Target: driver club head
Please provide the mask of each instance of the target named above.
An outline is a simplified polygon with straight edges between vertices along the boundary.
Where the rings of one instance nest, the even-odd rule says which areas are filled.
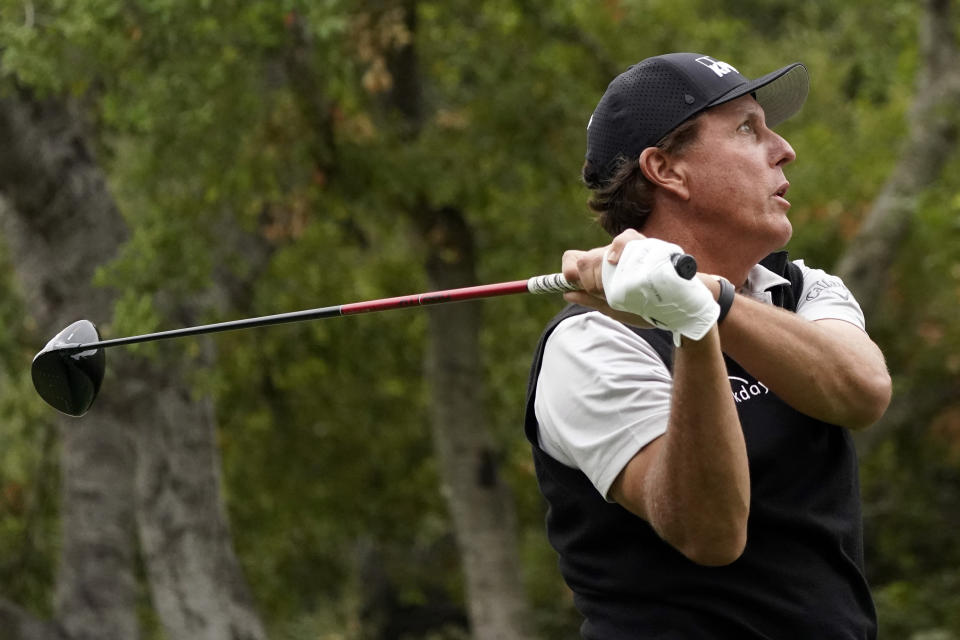
[[[32,365],[32,379],[37,392],[47,403],[64,414],[76,417],[84,415],[92,404],[100,388],[105,371],[105,356],[103,348],[93,348],[79,352],[70,352],[69,348],[84,344],[98,342],[100,338],[94,324],[87,320],[78,320],[59,333],[34,357]]]

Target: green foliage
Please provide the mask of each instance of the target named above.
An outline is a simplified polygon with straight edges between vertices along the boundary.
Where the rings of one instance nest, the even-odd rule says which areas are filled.
[[[956,178],[960,160],[955,159],[945,170],[941,180],[927,192],[918,204],[917,223],[905,240],[891,294],[891,303],[886,308],[881,327],[890,344],[888,356],[894,368],[918,381],[924,380],[939,381],[955,379],[960,373],[960,328],[954,310],[960,294],[960,197],[960,181]],[[914,327],[916,340],[896,340],[895,334],[904,326]]]
[[[121,255],[97,276],[121,292],[110,329],[117,336],[167,328],[184,316],[214,321],[423,291],[422,249],[406,222],[409,211],[452,205],[465,213],[476,236],[481,281],[510,280],[557,270],[563,248],[597,246],[607,240],[588,218],[579,181],[586,120],[611,76],[637,60],[668,50],[700,50],[730,61],[751,77],[798,59],[811,69],[812,93],[802,114],[780,128],[799,154],[789,170],[795,234],[789,249],[812,265],[829,268],[843,251],[894,164],[917,67],[915,3],[853,3],[676,0],[418,1],[416,30],[411,33],[399,2],[115,0],[0,1],[1,77],[52,95],[71,94],[85,105],[99,156],[132,234]],[[462,587],[432,454],[421,365],[426,317],[415,310],[218,336],[214,368],[197,370],[196,389],[215,397],[233,534],[250,583],[275,637],[364,637],[363,558],[381,558],[383,578],[409,607],[462,600]],[[868,561],[882,619],[893,638],[936,629],[957,633],[958,545],[945,533],[955,530],[957,459],[936,457],[922,423],[906,442],[886,442],[863,466]],[[487,413],[521,517],[524,578],[544,637],[568,636],[578,619],[543,534],[543,509],[520,426],[529,357],[543,324],[560,306],[560,300],[522,296],[481,303]],[[923,202],[882,317],[870,318],[899,383],[922,385],[960,376],[960,327],[953,313],[960,290],[958,167],[953,166]],[[31,577],[5,593],[42,610],[52,582],[55,545],[49,418],[34,398],[22,370],[36,343],[12,285],[1,292],[3,377],[0,487],[21,486],[33,497],[31,517],[0,496],[0,583],[13,574]],[[389,106],[398,78],[392,58],[407,41],[416,45],[422,102],[404,116]]]
[[[944,638],[960,638],[960,546],[956,545],[957,505],[960,500],[960,456],[955,442],[946,448],[942,439],[930,440],[906,431],[884,443],[864,465],[863,473],[868,480],[864,487],[865,512],[864,520],[866,543],[871,551],[868,568],[885,636],[908,638],[920,630],[927,633],[940,632]]]

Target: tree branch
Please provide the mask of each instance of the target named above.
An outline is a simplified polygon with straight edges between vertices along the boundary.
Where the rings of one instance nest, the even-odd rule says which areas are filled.
[[[920,57],[925,63],[920,71],[925,72],[918,77],[918,90],[926,90],[934,87],[938,81],[938,77],[949,70],[958,53],[951,16],[951,8],[952,0],[924,0],[924,12],[919,27],[919,41]]]
[[[899,248],[913,221],[919,196],[939,177],[955,150],[960,122],[960,66],[953,31],[950,25],[950,0],[927,0],[919,35],[922,65],[917,74],[917,89],[910,112],[908,136],[895,167],[867,216],[860,230],[839,262],[836,271],[855,293],[866,315],[871,316],[877,313],[888,285],[889,275]]]
[[[298,12],[290,12],[287,27],[290,38],[288,45],[284,51],[283,63],[286,74],[301,112],[319,139],[317,144],[312,146],[311,151],[316,167],[324,172],[328,177],[336,171],[336,158],[337,152],[332,113],[332,105],[317,75],[314,59],[314,46],[304,18]]]

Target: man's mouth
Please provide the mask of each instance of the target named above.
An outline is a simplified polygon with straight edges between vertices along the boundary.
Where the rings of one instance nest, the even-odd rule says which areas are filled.
[[[772,194],[777,198],[783,200],[788,206],[790,202],[786,200],[785,196],[790,186],[789,182],[785,182]]]

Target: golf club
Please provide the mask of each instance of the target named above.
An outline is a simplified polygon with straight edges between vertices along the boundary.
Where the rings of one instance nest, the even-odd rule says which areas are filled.
[[[82,416],[89,410],[99,391],[106,370],[104,348],[196,335],[278,324],[469,300],[522,293],[558,293],[579,290],[579,285],[568,282],[560,272],[521,280],[387,298],[197,326],[121,338],[102,340],[94,324],[88,320],[78,320],[59,332],[34,358],[32,364],[32,380],[39,395],[51,406],[64,414],[76,417]],[[696,259],[686,254],[676,254],[671,258],[677,273],[685,279],[691,279],[697,271]]]

